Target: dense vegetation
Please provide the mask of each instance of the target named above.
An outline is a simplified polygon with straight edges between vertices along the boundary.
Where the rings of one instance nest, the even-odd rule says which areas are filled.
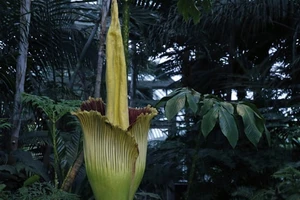
[[[299,172],[300,141],[299,122],[300,49],[299,40],[300,4],[297,0],[207,0],[203,1],[191,0],[120,0],[121,20],[125,21],[126,7],[130,10],[129,27],[128,71],[130,83],[129,93],[131,106],[145,106],[148,102],[160,110],[160,114],[153,123],[153,127],[161,128],[167,139],[149,141],[146,172],[140,189],[136,196],[137,199],[226,199],[238,200],[263,199],[300,199]],[[22,100],[21,124],[16,149],[11,147],[11,134],[15,131],[16,111],[16,92],[18,88],[17,68],[21,45],[25,40],[21,33],[26,29],[20,18],[20,1],[7,0],[0,2],[0,193],[0,199],[94,199],[85,173],[82,150],[82,133],[77,120],[69,113],[79,107],[80,101],[94,95],[99,64],[98,52],[101,45],[100,31],[102,14],[102,1],[36,0],[31,2],[28,41],[27,65]],[[232,131],[224,135],[224,126],[219,113],[228,116],[226,106],[232,108],[232,124],[236,124],[238,137],[232,137]],[[246,118],[237,110],[238,105],[247,105],[256,115]],[[211,101],[220,106],[217,116],[204,111]],[[169,95],[158,102],[155,91],[160,88]],[[105,99],[105,79],[100,81],[101,97]],[[181,75],[179,81],[171,81],[175,75]],[[211,122],[215,124],[203,127],[202,122]],[[249,124],[256,124],[261,135]],[[151,83],[160,83],[158,87],[152,87]],[[151,75],[153,82],[145,82]],[[106,72],[103,64],[102,78]],[[106,55],[102,55],[102,65]],[[268,130],[261,128],[263,123]]]

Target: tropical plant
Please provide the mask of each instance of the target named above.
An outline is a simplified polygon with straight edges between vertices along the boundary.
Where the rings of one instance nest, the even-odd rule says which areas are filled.
[[[298,169],[294,167],[298,165],[297,163],[289,163],[289,165],[277,171],[272,175],[273,179],[275,179],[275,184],[269,188],[262,189],[257,191],[253,190],[253,188],[241,187],[235,192],[233,194],[234,199],[256,200],[283,199],[290,200],[294,200],[299,199],[300,194],[299,193],[299,176],[300,174]]]
[[[146,102],[153,104],[153,88],[147,84],[142,86],[134,80],[141,80],[144,74],[151,74],[156,82],[163,80],[170,80],[175,75],[182,75],[180,81],[162,88],[165,93],[169,93],[169,89],[181,87],[162,101],[166,104],[153,124],[158,127],[163,127],[162,131],[167,137],[166,141],[152,141],[149,145],[146,172],[139,192],[141,198],[159,198],[149,192],[158,193],[161,199],[166,199],[166,190],[179,191],[181,198],[198,199],[249,199],[261,189],[269,192],[266,198],[289,197],[293,192],[281,187],[283,192],[277,196],[279,181],[271,176],[286,164],[299,161],[299,106],[298,83],[299,45],[298,41],[299,29],[299,5],[298,1],[268,0],[241,1],[147,0],[119,1],[120,8],[129,8],[129,46],[128,71],[131,76],[130,84],[130,105],[135,106]],[[46,96],[53,100],[54,105],[62,103],[59,99],[87,99],[94,91],[95,72],[97,60],[98,27],[102,13],[99,4],[85,4],[89,1],[32,1],[31,22],[30,26],[28,68],[26,75],[25,92]],[[13,108],[13,99],[15,88],[15,70],[19,38],[19,1],[0,1],[1,23],[0,48],[0,118],[10,119]],[[60,166],[63,176],[59,177],[59,185],[65,190],[74,192],[84,198],[91,194],[82,162],[76,162],[84,157],[80,153],[80,130],[73,130],[77,125],[73,117],[67,114],[58,120],[55,126],[57,134],[62,140],[56,138]],[[23,110],[19,148],[33,153],[33,160],[39,159],[45,163],[51,163],[48,176],[50,180],[54,180],[52,148],[52,136],[48,135],[54,126],[48,127],[49,117],[35,105],[33,110]],[[21,187],[24,181],[38,173],[22,168],[12,175],[8,170],[1,170],[0,175],[11,177],[5,182],[15,185],[14,189]],[[7,147],[10,128],[6,126],[0,130],[1,151],[0,161],[6,168],[10,161]],[[166,122],[163,114],[165,110],[169,119],[173,116],[172,121]],[[270,136],[261,130],[265,129],[261,124],[265,124],[270,132]],[[236,92],[238,101],[229,101]],[[125,24],[126,9],[121,14]],[[245,102],[254,103],[258,108],[259,112],[250,104]],[[106,99],[105,90],[101,90],[102,97]],[[71,174],[74,179],[66,180]],[[236,125],[227,126],[231,121]],[[162,57],[159,64],[155,61]],[[9,184],[4,189],[10,190]],[[271,148],[267,147],[271,140]],[[19,161],[14,164],[19,167]]]
[[[30,184],[25,184],[14,193],[13,193],[9,191],[4,191],[5,187],[4,185],[0,185],[0,198],[1,200],[10,199],[20,199],[29,200],[33,199],[40,200],[62,200],[66,199],[71,200],[78,200],[80,199],[77,195],[65,192],[58,189],[54,187],[54,186],[47,182],[40,183],[35,181],[36,182],[34,182]],[[31,179],[26,179],[29,180]]]
[[[44,168],[43,163],[36,158],[33,158],[32,154],[30,152],[21,150],[17,150],[13,152],[13,156],[14,156],[16,160],[14,165],[12,165],[5,163],[1,165],[0,166],[0,173],[1,179],[0,184],[4,185],[6,190],[12,190],[10,191],[16,190],[22,186],[26,181],[29,177],[33,177],[38,176],[40,180],[44,181],[48,181],[50,180],[46,168]]]
[[[183,86],[191,87],[199,92],[211,94],[212,93],[230,100],[233,89],[237,92],[239,100],[247,99],[247,93],[254,92],[254,96],[255,103],[258,107],[275,105],[277,101],[262,101],[260,97],[263,96],[276,98],[280,92],[285,92],[284,85],[289,88],[289,84],[295,83],[296,79],[291,80],[288,76],[281,76],[281,74],[288,74],[292,77],[298,73],[291,65],[298,56],[297,51],[298,45],[295,40],[297,33],[298,14],[299,5],[292,1],[266,1],[212,1],[211,8],[208,12],[203,12],[201,20],[196,26],[190,21],[186,22],[180,17],[176,11],[177,7],[172,3],[168,10],[164,10],[163,14],[164,18],[160,22],[161,26],[153,26],[152,36],[150,40],[152,44],[152,48],[158,50],[157,54],[165,60],[158,66],[158,70],[169,76],[181,74]],[[155,43],[165,48],[154,48]],[[269,15],[261,10],[271,10]],[[277,14],[281,8],[283,15]],[[278,91],[279,84],[282,90]],[[291,59],[293,54],[295,59]],[[275,31],[279,29],[283,31]]]
[[[165,104],[164,108],[167,119],[171,119],[177,115],[183,108],[189,109],[194,116],[198,121],[194,120],[194,123],[199,126],[198,132],[207,140],[209,135],[213,133],[217,124],[217,126],[233,148],[235,148],[240,137],[244,137],[240,134],[245,134],[247,139],[256,147],[264,133],[269,145],[270,145],[271,140],[269,132],[266,128],[264,119],[255,106],[251,104],[244,102],[233,103],[225,102],[218,98],[212,95],[202,95],[194,90],[187,88],[179,88],[174,91],[160,100],[156,106],[163,104]],[[201,136],[194,136],[195,140],[196,140],[191,159],[187,191],[185,199],[189,199],[190,191],[195,176],[198,157],[201,145]]]
[[[195,122],[200,124],[200,133],[202,133],[205,138],[212,132],[217,123],[225,137],[226,137],[233,148],[235,147],[239,138],[239,132],[238,127],[242,127],[238,123],[238,118],[239,116],[242,120],[245,135],[253,145],[256,146],[264,133],[269,144],[270,144],[270,136],[268,131],[266,128],[264,119],[255,106],[249,103],[244,102],[234,103],[225,102],[218,98],[212,95],[202,95],[194,90],[187,88],[179,88],[174,91],[160,100],[157,105],[158,106],[163,103],[165,103],[165,111],[167,119],[171,119],[177,115],[183,108],[189,108],[194,115],[198,115],[200,118],[200,122]]]
[[[54,155],[54,161],[53,165],[54,171],[54,183],[56,188],[60,187],[63,182],[65,178],[66,174],[64,173],[65,167],[71,167],[77,156],[79,150],[80,132],[76,133],[74,138],[70,141],[74,145],[70,145],[70,143],[63,139],[64,134],[58,129],[58,123],[60,119],[68,113],[77,109],[80,105],[80,101],[74,100],[62,100],[57,102],[47,97],[43,96],[39,96],[27,94],[23,94],[23,102],[28,105],[35,107],[37,109],[41,109],[46,116],[47,123],[49,132],[49,136],[50,140],[48,144],[52,146]]]
[[[1,2],[1,11],[6,15],[2,19],[1,28],[6,31],[1,32],[1,51],[0,55],[1,63],[0,81],[1,91],[1,105],[6,105],[1,108],[1,117],[9,117],[13,120],[13,116],[9,110],[17,109],[19,114],[22,109],[18,107],[22,104],[13,105],[13,99],[16,88],[20,88],[21,92],[17,92],[17,100],[23,91],[33,92],[50,96],[54,99],[65,98],[74,98],[78,93],[69,90],[66,86],[67,79],[65,78],[67,73],[71,77],[72,68],[77,61],[77,56],[82,52],[78,52],[85,42],[89,28],[88,26],[83,29],[77,24],[84,20],[92,22],[96,19],[97,13],[96,9],[91,8],[87,3],[92,1],[87,1],[75,2],[67,0],[61,1],[33,1],[30,7],[30,1],[25,10],[25,4],[20,4],[20,2],[9,1]],[[15,122],[11,130],[15,138],[12,139],[14,148],[17,146],[19,130],[19,122],[22,118],[14,113]],[[90,66],[92,56],[97,54],[88,53],[85,57],[85,61],[81,61],[81,65]],[[23,52],[21,54],[24,60],[19,62],[23,66],[15,70],[18,54],[18,50]],[[28,53],[25,52],[22,45],[29,43]],[[21,18],[22,20],[20,24],[20,6],[24,13]],[[22,74],[22,78],[12,78],[18,75]],[[25,19],[31,13],[31,20]],[[7,139],[11,134],[5,132]],[[27,71],[24,65],[28,64]],[[30,8],[32,12],[25,11]],[[84,12],[89,10],[89,15]],[[79,80],[77,76],[75,84]],[[89,49],[94,48],[92,44]],[[27,55],[30,55],[27,62]],[[22,67],[22,72],[18,72]],[[15,83],[16,80],[21,82]],[[21,45],[19,49],[18,43]],[[79,88],[79,96],[81,92]]]
[[[31,19],[31,0],[21,0],[20,3],[20,18],[19,27],[20,31],[19,36],[18,53],[16,65],[16,84],[15,82],[16,87],[14,97],[14,104],[12,118],[12,129],[10,145],[12,150],[16,150],[18,147],[18,140],[21,127],[21,119],[22,107],[21,96],[24,91],[25,85],[25,80],[27,68],[27,59],[29,43],[29,30]]]
[[[185,20],[190,20],[188,19],[192,18],[195,24],[200,22],[199,21],[201,20],[201,16],[202,14],[199,8],[200,6],[201,10],[206,10],[211,8],[212,0],[206,0],[202,1],[188,0],[187,1],[183,0],[178,0],[177,7],[178,5],[178,10],[182,15]]]
[[[273,174],[273,178],[277,179],[277,184],[275,188],[272,193],[273,193],[273,198],[281,198],[289,200],[295,200],[300,198],[299,182],[300,172],[300,171],[293,167],[293,165],[291,165],[281,169]],[[267,191],[264,196],[270,196],[271,191]]]
[[[0,129],[7,129],[11,127],[11,125],[8,121],[7,123],[7,119],[1,119],[0,117]]]
[[[108,31],[107,38],[106,58],[107,64],[106,80],[107,94],[107,104],[106,109],[102,99],[91,99],[81,104],[81,110],[72,113],[77,116],[81,123],[84,134],[84,149],[87,174],[96,199],[112,200],[117,199],[125,199],[123,200],[133,199],[141,181],[144,173],[145,168],[147,145],[147,135],[150,125],[150,121],[157,113],[156,109],[149,106],[141,109],[135,108],[128,108],[127,89],[126,64],[123,44],[118,16],[118,5],[116,0],[112,0],[111,17],[111,23]],[[118,185],[114,184],[118,181]]]

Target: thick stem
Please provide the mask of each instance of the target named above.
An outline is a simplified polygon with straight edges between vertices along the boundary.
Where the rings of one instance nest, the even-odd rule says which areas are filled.
[[[52,123],[51,130],[50,129],[51,133],[52,141],[54,156],[54,173],[55,175],[54,180],[55,188],[58,188],[59,180],[58,176],[59,172],[59,158],[57,149],[56,132],[56,128],[55,121],[50,122]]]
[[[83,151],[82,151],[77,158],[73,165],[69,170],[67,175],[62,185],[61,189],[65,191],[69,191],[70,187],[71,188],[77,174],[82,164],[84,159],[84,155]]]
[[[193,182],[193,181],[195,174],[196,169],[196,165],[198,158],[198,154],[200,146],[200,134],[199,132],[197,138],[196,136],[196,141],[195,152],[192,159],[192,163],[190,172],[188,180],[188,184],[187,189],[185,196],[185,200],[188,200],[189,198],[190,193]]]

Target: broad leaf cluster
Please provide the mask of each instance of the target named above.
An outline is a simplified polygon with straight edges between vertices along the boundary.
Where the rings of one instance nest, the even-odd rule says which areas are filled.
[[[239,132],[240,127],[243,127],[243,131],[246,135],[249,141],[256,147],[264,133],[270,146],[270,135],[265,125],[265,120],[254,105],[244,102],[226,102],[212,95],[202,95],[194,90],[187,88],[181,88],[175,90],[171,93],[159,101],[157,105],[158,106],[165,102],[165,110],[166,116],[169,120],[174,117],[183,109],[190,109],[194,115],[199,117],[200,131],[205,138],[211,133],[216,126],[218,126],[223,134],[228,140],[231,146],[234,148],[238,142],[240,131]],[[242,119],[242,123],[240,123],[240,118]]]

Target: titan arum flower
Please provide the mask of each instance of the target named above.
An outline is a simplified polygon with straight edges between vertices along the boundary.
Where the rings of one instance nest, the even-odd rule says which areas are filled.
[[[92,98],[82,103],[80,110],[72,113],[77,116],[81,124],[84,135],[84,143],[83,143],[85,162],[88,177],[96,200],[132,200],[144,174],[146,160],[147,142],[147,137],[150,126],[150,121],[157,113],[156,109],[149,106],[142,108],[128,108],[127,89],[127,77],[125,59],[122,39],[120,26],[118,18],[118,8],[116,0],[112,0],[112,4],[111,13],[112,17],[110,26],[107,35],[106,53],[107,59],[106,86],[107,84],[107,104],[105,105],[101,98],[96,99]]]

